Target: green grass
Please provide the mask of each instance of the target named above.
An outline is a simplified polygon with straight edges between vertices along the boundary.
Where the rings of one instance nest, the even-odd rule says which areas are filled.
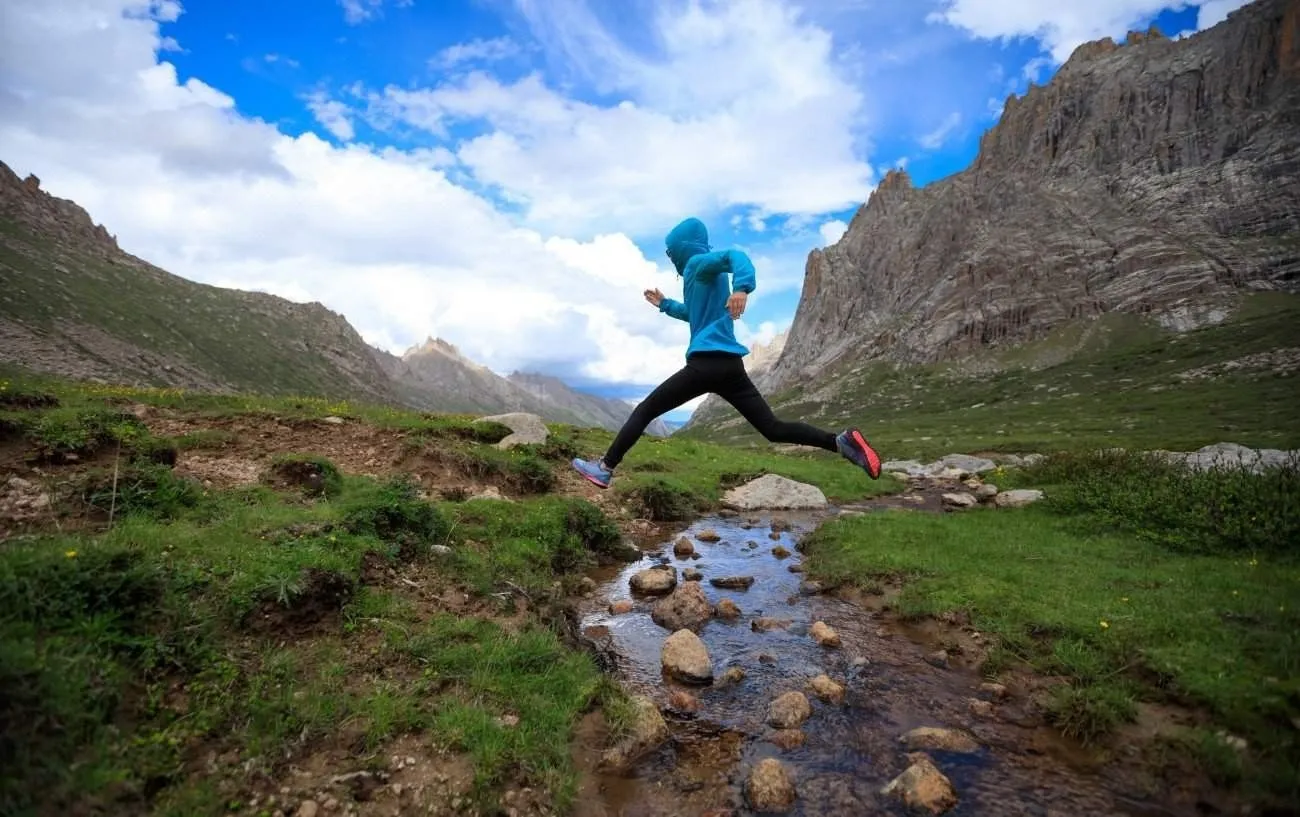
[[[470,754],[476,760],[476,797],[488,803],[507,782],[545,786],[560,804],[575,791],[567,751],[570,728],[601,691],[599,673],[587,655],[570,651],[541,620],[511,633],[479,617],[416,616],[411,598],[374,583],[373,565],[437,566],[446,579],[490,593],[512,585],[537,593],[618,551],[619,533],[595,506],[582,501],[546,498],[520,503],[431,503],[418,499],[410,481],[342,477],[339,493],[309,497],[260,486],[221,494],[208,491],[166,472],[189,492],[185,503],[118,500],[118,524],[101,534],[10,539],[0,549],[0,809],[8,814],[42,813],[97,801],[157,813],[221,814],[226,798],[239,795],[238,782],[190,774],[197,753],[236,749],[258,769],[275,769],[298,749],[347,735],[363,758],[397,735],[414,731]],[[382,679],[364,680],[377,658],[350,645],[374,627],[384,635]],[[495,717],[508,711],[521,717],[517,727],[500,726]],[[431,546],[450,545],[452,555],[436,558]]]
[[[1254,447],[1300,448],[1300,374],[1278,375],[1266,370],[1228,374],[1216,380],[1182,382],[1178,373],[1268,350],[1299,347],[1300,296],[1270,293],[1243,297],[1241,306],[1227,323],[1176,335],[1131,315],[1107,315],[1093,327],[1071,324],[1042,340],[1011,349],[985,351],[971,360],[924,366],[848,363],[805,388],[793,387],[773,396],[772,402],[779,415],[831,427],[858,424],[888,460],[937,456],[955,451],[1052,451],[1116,446],[1189,450],[1229,440]],[[737,419],[733,410],[723,409],[680,433],[689,438],[753,444],[760,438],[742,424],[720,427],[720,421]],[[834,396],[824,403],[807,397],[834,378]]]
[[[1087,469],[1077,460],[1042,465],[1036,475],[1056,478],[1045,501],[1021,510],[984,509],[945,516],[901,511],[845,519],[822,528],[806,542],[809,574],[832,581],[869,584],[889,579],[902,581],[895,608],[906,618],[962,611],[997,642],[985,668],[990,675],[1017,663],[1069,680],[1048,701],[1050,715],[1062,731],[1086,741],[1100,741],[1135,716],[1137,701],[1174,701],[1206,710],[1218,727],[1249,741],[1253,759],[1243,781],[1253,794],[1293,800],[1300,794],[1300,741],[1291,720],[1300,715],[1300,559],[1294,470],[1256,476],[1214,475],[1234,483],[1221,497],[1206,496],[1209,477],[1176,477],[1145,460],[1096,458]],[[1207,748],[1202,736],[1187,735],[1185,742],[1226,779],[1224,755]]]

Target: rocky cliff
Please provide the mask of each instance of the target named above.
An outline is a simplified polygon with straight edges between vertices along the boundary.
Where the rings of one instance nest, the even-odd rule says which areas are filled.
[[[856,214],[840,242],[809,255],[801,298],[782,356],[764,382],[768,392],[868,359],[917,364],[957,358],[994,346],[1036,339],[1066,322],[1113,312],[1151,314],[1173,329],[1221,317],[1233,292],[1300,288],[1300,0],[1257,0],[1212,29],[1175,42],[1155,31],[1131,33],[1122,45],[1108,39],[1080,46],[1048,84],[1007,100],[999,122],[983,137],[977,159],[967,170],[919,189],[902,170],[889,173]]]

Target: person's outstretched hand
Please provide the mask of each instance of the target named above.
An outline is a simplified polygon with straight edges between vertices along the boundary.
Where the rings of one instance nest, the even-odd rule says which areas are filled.
[[[747,293],[742,291],[735,291],[730,296],[727,303],[728,310],[733,320],[738,319],[743,313],[746,307],[747,301]]]
[[[655,307],[659,307],[664,298],[664,296],[661,291],[656,288],[656,289],[644,291],[644,296],[647,301]]]

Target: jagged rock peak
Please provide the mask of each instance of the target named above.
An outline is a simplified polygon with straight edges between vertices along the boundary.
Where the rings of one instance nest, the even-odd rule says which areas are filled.
[[[119,251],[116,237],[110,234],[104,226],[95,223],[85,209],[70,200],[54,196],[42,189],[40,179],[33,173],[22,179],[4,162],[0,160],[0,213],[16,220],[39,232],[68,239],[75,237],[83,238],[102,251]]]

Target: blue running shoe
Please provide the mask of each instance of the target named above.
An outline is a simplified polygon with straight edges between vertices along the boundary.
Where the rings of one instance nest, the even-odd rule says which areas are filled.
[[[590,482],[603,489],[608,488],[613,476],[611,471],[605,468],[602,461],[590,462],[575,458],[572,462],[573,467],[585,478]]]
[[[877,479],[881,476],[882,463],[878,455],[857,428],[847,430],[836,437],[836,441],[839,451],[844,457],[865,470],[872,480]]]

